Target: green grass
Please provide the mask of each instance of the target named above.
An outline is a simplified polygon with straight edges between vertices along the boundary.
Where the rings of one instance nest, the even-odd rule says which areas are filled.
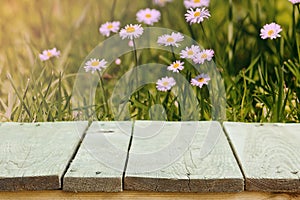
[[[99,34],[98,29],[101,24],[113,19],[121,21],[122,27],[129,23],[137,23],[135,13],[140,9],[150,6],[160,10],[163,18],[154,26],[169,28],[191,36],[191,28],[196,41],[200,43],[206,48],[212,48],[215,52],[214,60],[223,80],[213,80],[219,82],[224,80],[226,95],[226,120],[233,121],[262,122],[300,122],[300,28],[299,9],[286,0],[270,1],[235,1],[221,1],[211,0],[209,9],[212,17],[202,23],[208,39],[205,38],[200,25],[193,25],[189,28],[183,17],[186,11],[181,0],[175,0],[163,9],[152,5],[151,0],[117,0],[114,13],[111,12],[113,1],[103,0],[76,1],[66,0],[41,1],[21,0],[2,0],[0,8],[0,115],[0,121],[52,121],[85,119],[94,120],[128,119],[115,117],[110,107],[108,112],[102,98],[103,90],[98,86],[94,103],[90,104],[88,96],[82,99],[84,106],[78,107],[72,104],[73,88],[77,72],[87,56],[98,44],[107,39]],[[143,87],[135,94],[126,98],[130,103],[123,106],[130,110],[129,117],[135,119],[154,119],[183,120],[183,115],[180,111],[180,106],[194,105],[192,100],[186,100],[183,105],[176,105],[179,97],[171,93],[157,92],[154,83]],[[132,52],[122,56],[122,66],[117,66],[113,64],[105,71],[106,75],[103,81],[105,97],[110,99],[114,86],[126,71],[134,67]],[[210,97],[208,86],[201,89],[193,88],[193,92],[197,94],[196,110],[191,110],[189,115],[196,111],[196,116],[191,119],[209,120],[213,117],[211,113],[214,105],[214,99]],[[172,54],[164,51],[154,50],[137,51],[139,64],[154,62],[167,65],[173,60]],[[281,38],[274,40],[263,40],[259,37],[261,26],[274,21],[282,26]],[[60,58],[44,62],[40,61],[38,55],[42,50],[55,47],[62,52]],[[188,63],[183,74],[188,78],[197,74]],[[156,104],[161,104],[166,110],[164,114],[158,115],[163,109]]]

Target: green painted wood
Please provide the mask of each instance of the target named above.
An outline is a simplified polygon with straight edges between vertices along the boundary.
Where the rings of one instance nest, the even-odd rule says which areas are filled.
[[[245,176],[246,182],[246,190],[253,191],[286,192],[300,192],[300,124],[283,124],[275,123],[273,124],[245,123],[224,122],[224,127],[230,139]]]
[[[222,129],[218,122],[176,122],[142,121],[135,121],[132,145],[130,150],[128,163],[124,183],[125,190],[138,190],[168,192],[235,192],[243,190],[243,177]]]
[[[131,134],[132,126],[132,122],[129,121],[125,122],[93,122],[88,130],[76,156],[66,174],[64,178],[63,190],[67,191],[86,192],[93,192],[97,191],[108,192],[113,192],[122,191],[122,177],[127,155],[128,146]]]
[[[79,143],[88,124],[87,122],[56,122],[54,123],[2,123],[0,127],[0,150],[0,190],[3,191],[28,190],[34,190],[57,189],[61,188],[61,179],[74,153]]]

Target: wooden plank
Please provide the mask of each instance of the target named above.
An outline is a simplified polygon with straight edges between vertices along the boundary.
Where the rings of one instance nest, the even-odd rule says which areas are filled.
[[[87,122],[57,122],[53,123],[3,123],[0,127],[0,136],[1,140],[0,145],[0,191],[31,190],[57,189],[61,188],[61,178],[81,139],[88,124]]]
[[[243,123],[225,122],[224,126],[233,146],[246,179],[246,190],[253,191],[287,192],[300,192],[300,124],[281,124],[277,123],[273,124]]]
[[[125,190],[158,191],[165,192],[235,192],[243,190],[243,177],[220,125],[218,122],[164,122],[142,121],[136,121],[134,127],[133,140],[129,155],[129,158],[124,183]]]
[[[54,191],[35,191],[27,192],[29,191],[13,192],[0,192],[0,200],[15,200],[19,199],[34,200],[72,200],[76,199],[85,200],[97,200],[102,199],[119,200],[126,199],[130,200],[135,199],[137,200],[142,199],[169,200],[179,200],[183,199],[190,200],[196,200],[200,199],[211,200],[262,200],[270,199],[291,200],[300,200],[300,194],[290,193],[278,193],[256,192],[225,193],[171,193],[165,192],[161,193],[157,192],[126,191],[118,193],[80,193],[76,193],[64,192],[60,190]]]
[[[127,151],[132,129],[132,122],[129,121],[125,122],[93,122],[88,131],[76,156],[66,174],[64,178],[63,190],[68,191],[82,191],[86,192],[99,191],[113,192],[122,191],[122,177],[127,155]]]

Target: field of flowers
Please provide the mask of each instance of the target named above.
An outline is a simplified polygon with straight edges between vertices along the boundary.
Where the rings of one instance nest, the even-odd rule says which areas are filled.
[[[257,122],[300,122],[300,0],[245,1],[231,0],[226,1],[206,0],[73,0],[34,1],[28,0],[2,0],[0,8],[0,121],[23,121],[27,122],[44,121],[77,120],[83,119],[94,120],[118,120],[141,119],[170,120],[174,121],[185,120],[219,120]]]

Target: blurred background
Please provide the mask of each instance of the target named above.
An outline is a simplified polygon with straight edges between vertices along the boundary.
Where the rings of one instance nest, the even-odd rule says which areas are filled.
[[[148,7],[152,7],[160,10],[162,14],[162,20],[154,26],[169,28],[191,35],[184,18],[185,9],[182,0],[174,0],[163,7],[159,7],[149,0],[117,0],[114,8],[112,0],[1,0],[0,14],[0,121],[39,121],[74,120],[73,112],[69,104],[74,76],[84,59],[95,46],[105,39],[98,31],[101,24],[113,19],[121,21],[121,28],[128,23],[137,23],[135,15],[138,10]],[[215,61],[224,79],[227,92],[228,120],[237,121],[276,121],[299,122],[299,53],[295,36],[299,39],[299,15],[296,8],[288,0],[254,1],[247,0],[243,1],[236,0],[220,1],[212,0],[209,7],[212,17],[203,24],[209,38],[209,42],[203,40],[200,28],[195,26],[191,27],[197,36],[196,41],[202,41],[204,46],[215,49]],[[259,36],[259,30],[263,25],[273,21],[281,25],[284,30],[282,34],[285,39],[278,43],[282,60],[277,59],[278,55],[274,55],[275,47],[271,42],[262,41]],[[48,63],[42,63],[37,55],[45,49],[55,48],[61,51],[61,57]],[[285,73],[283,80],[279,81],[273,66],[284,67]],[[282,85],[286,87],[284,91],[278,90],[275,86]],[[283,64],[291,60],[291,69]],[[49,65],[50,71],[42,71],[45,65]],[[275,111],[272,107],[280,101]],[[280,116],[273,117],[275,112]]]

